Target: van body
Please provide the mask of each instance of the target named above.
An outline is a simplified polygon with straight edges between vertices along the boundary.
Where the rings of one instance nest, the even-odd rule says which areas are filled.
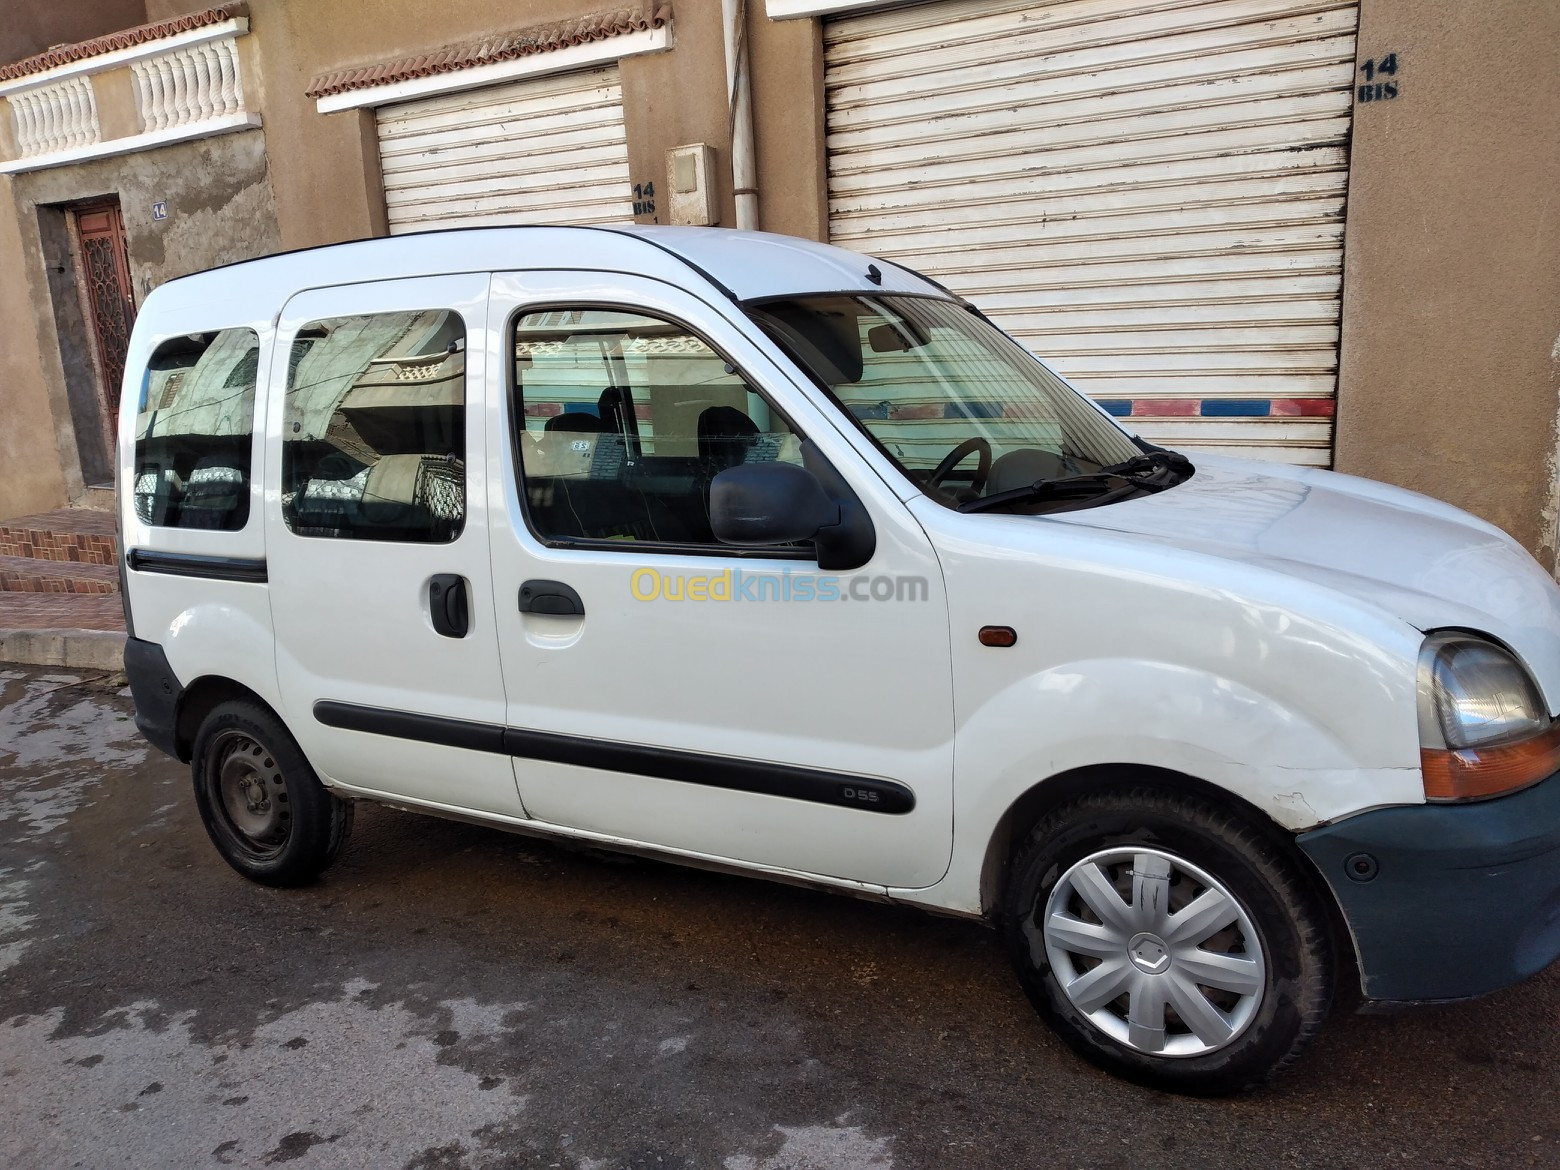
[[[643,228],[483,228],[350,243],[256,260],[168,282],[147,297],[130,342],[116,457],[129,675],[145,737],[192,767],[197,801],[215,844],[241,873],[280,885],[312,879],[342,847],[358,799],[989,919],[1004,931],[1025,990],[1071,1045],[1119,1074],[1185,1092],[1234,1092],[1293,1062],[1325,1016],[1334,982],[1357,977],[1366,1002],[1436,1001],[1484,994],[1537,972],[1560,952],[1560,597],[1549,574],[1496,528],[1424,496],[1329,472],[1199,454],[1194,461],[1138,440],[954,294],[892,262],[758,232]]]

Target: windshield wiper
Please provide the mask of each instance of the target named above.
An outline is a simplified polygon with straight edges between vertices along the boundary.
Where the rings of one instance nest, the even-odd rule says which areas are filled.
[[[1017,502],[1033,502],[1047,498],[1086,497],[1101,487],[1112,484],[1148,492],[1160,492],[1178,483],[1193,467],[1184,455],[1167,450],[1157,449],[1116,464],[1103,467],[1096,472],[1040,479],[1030,484],[965,502],[957,508],[961,513],[974,513],[993,509]],[[1177,477],[1168,481],[1146,477],[1160,471],[1169,471]]]
[[[1142,455],[1136,456],[1123,462],[1099,469],[1101,474],[1119,472],[1133,474],[1163,469],[1170,471],[1183,478],[1193,472],[1193,466],[1189,459],[1183,454],[1163,448],[1149,446]]]

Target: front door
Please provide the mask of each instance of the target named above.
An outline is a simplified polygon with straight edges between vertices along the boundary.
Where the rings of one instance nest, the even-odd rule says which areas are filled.
[[[76,238],[83,304],[92,335],[99,396],[102,405],[103,435],[112,451],[129,338],[135,315],[126,238],[120,204],[114,199],[73,208],[70,214]]]
[[[521,816],[512,769],[499,741],[505,701],[493,620],[482,478],[486,275],[461,275],[307,291],[287,302],[278,327],[268,408],[267,555],[279,682],[289,725],[317,770],[348,786],[440,807]]]
[[[938,563],[925,535],[763,341],[755,341],[722,309],[659,282],[629,276],[530,273],[495,275],[489,311],[490,362],[509,395],[489,406],[489,496],[493,518],[493,586],[508,705],[506,740],[530,817],[613,840],[883,886],[918,887],[936,883],[948,865],[952,825],[952,697],[946,599]],[[708,513],[709,484],[726,467],[768,460],[799,461],[806,440],[846,479],[872,515],[877,551],[860,570],[821,572],[810,546],[739,551],[714,540]]]

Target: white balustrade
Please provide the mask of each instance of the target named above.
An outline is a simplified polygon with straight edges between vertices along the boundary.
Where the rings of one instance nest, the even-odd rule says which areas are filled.
[[[143,133],[188,126],[243,112],[244,108],[236,41],[231,37],[175,49],[131,64]]]
[[[43,70],[39,76],[0,81],[0,97],[9,107],[14,130],[15,158],[0,158],[0,174],[17,173],[259,126],[261,118],[245,108],[237,39],[248,34],[248,19],[236,17],[216,25],[190,30]],[[138,125],[113,138],[104,140],[94,86],[105,71],[129,67]]]
[[[100,141],[100,130],[94,92],[89,81],[83,77],[73,77],[9,95],[18,153],[23,158],[92,145]]]

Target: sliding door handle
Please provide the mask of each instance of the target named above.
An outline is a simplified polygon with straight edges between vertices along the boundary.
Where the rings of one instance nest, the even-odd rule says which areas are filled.
[[[520,588],[518,609],[522,613],[540,614],[559,616],[583,616],[585,612],[582,600],[577,592],[568,585],[558,581],[535,579],[526,581]]]
[[[469,630],[469,604],[466,580],[462,576],[454,574],[437,574],[430,579],[429,588],[430,617],[435,630],[441,635],[452,638],[464,638]]]

